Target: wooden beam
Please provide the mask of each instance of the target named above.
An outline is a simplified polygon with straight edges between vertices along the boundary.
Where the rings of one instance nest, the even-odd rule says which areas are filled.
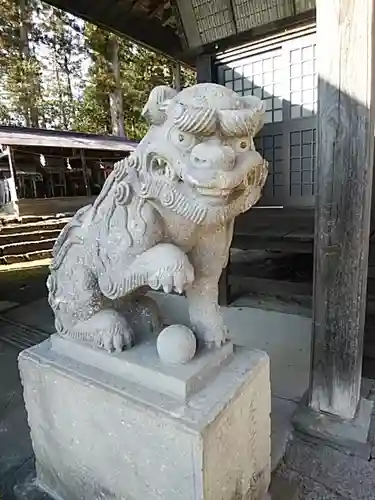
[[[319,79],[319,99],[316,208],[313,313],[312,369],[309,394],[309,404],[312,409],[335,415],[344,419],[352,419],[357,409],[360,396],[369,240],[374,146],[374,46],[375,8],[373,0],[317,0],[317,56]]]
[[[85,187],[86,195],[87,196],[91,196],[91,189],[88,177],[88,172],[86,160],[85,156],[85,152],[82,148],[80,151],[82,167],[83,178]]]
[[[279,238],[270,236],[262,237],[257,236],[256,233],[252,234],[236,234],[235,231],[231,247],[243,250],[255,250],[274,251],[301,254],[313,254],[313,242],[308,240],[304,241],[285,238]]]
[[[312,284],[305,282],[295,282],[250,276],[231,274],[230,272],[228,280],[228,285],[236,289],[238,294],[238,288],[242,293],[264,293],[282,297],[289,296],[304,296],[311,297],[312,291]]]
[[[110,3],[104,2],[97,2],[86,0],[47,0],[48,3],[58,8],[69,12],[83,19],[119,35],[125,37],[150,49],[155,51],[164,53],[166,56],[177,59],[186,64],[191,65],[191,58],[184,50],[181,38],[175,33],[175,28],[168,26],[163,26],[162,21],[157,18],[149,18],[146,11],[144,14],[129,11],[127,2],[111,1]]]

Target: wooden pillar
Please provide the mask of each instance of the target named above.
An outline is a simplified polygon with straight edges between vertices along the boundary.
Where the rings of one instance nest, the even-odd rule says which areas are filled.
[[[173,86],[174,88],[178,93],[181,89],[181,66],[179,62],[174,62],[173,67]]]
[[[312,409],[339,416],[344,419],[353,419],[359,402],[362,364],[366,295],[374,147],[374,9],[374,0],[317,0],[317,43],[318,89],[319,95],[315,240],[312,363],[309,395],[309,404]]]
[[[18,206],[17,184],[17,175],[15,159],[13,148],[10,145],[8,148],[8,158],[10,173],[11,195],[11,202]]]
[[[197,83],[203,83],[216,82],[216,77],[214,69],[213,57],[208,54],[203,54],[198,56],[196,60]]]
[[[85,153],[83,149],[81,149],[80,152],[82,168],[84,184],[85,186],[86,196],[91,196],[91,189],[90,184],[88,178],[87,166],[86,162]]]

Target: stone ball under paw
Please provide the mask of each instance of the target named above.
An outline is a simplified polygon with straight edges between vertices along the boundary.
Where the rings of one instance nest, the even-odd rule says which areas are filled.
[[[186,363],[192,359],[196,353],[197,345],[196,337],[195,336],[191,329],[183,325],[176,324],[169,326],[162,330],[157,339],[157,351],[161,360],[165,363],[172,364],[182,364]]]

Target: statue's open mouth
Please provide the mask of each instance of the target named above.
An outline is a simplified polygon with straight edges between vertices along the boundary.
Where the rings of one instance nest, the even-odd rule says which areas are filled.
[[[171,164],[168,159],[159,155],[155,154],[150,154],[148,158],[149,170],[155,175],[165,176],[168,180],[175,180],[177,176]]]
[[[222,187],[215,185],[215,181],[205,182],[194,177],[188,174],[182,179],[178,174],[173,167],[173,162],[166,155],[162,155],[152,152],[148,154],[148,169],[150,174],[163,177],[172,182],[184,181],[198,194],[205,197],[218,200],[229,201],[232,197],[236,197],[242,193],[250,185],[254,184],[254,167],[245,173],[243,168],[236,173],[228,174],[227,185]]]
[[[195,190],[200,194],[204,196],[215,198],[228,198],[232,194],[238,194],[238,192],[246,189],[250,184],[253,180],[253,171],[250,171],[239,183],[231,185],[230,187],[225,188],[221,188],[209,186],[200,186],[196,181],[191,182]]]
[[[223,189],[207,187],[200,187],[196,186],[195,188],[198,193],[204,196],[215,197],[225,197],[229,196],[232,191],[232,189]]]

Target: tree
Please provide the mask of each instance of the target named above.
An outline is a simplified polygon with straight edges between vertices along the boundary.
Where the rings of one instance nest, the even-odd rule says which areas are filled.
[[[75,124],[75,129],[103,133],[111,133],[115,135],[125,135],[131,139],[140,139],[147,130],[147,125],[141,117],[141,112],[151,90],[155,85],[173,85],[173,67],[174,63],[165,57],[138,46],[132,42],[116,36],[98,27],[88,23],[85,27],[85,36],[87,55],[92,61],[83,90]],[[195,80],[194,72],[183,67],[181,81],[183,86],[191,83]]]
[[[108,67],[111,77],[109,93],[109,102],[111,115],[112,131],[113,134],[118,136],[125,137],[124,120],[123,95],[120,72],[119,49],[119,40],[117,36],[111,33],[107,42],[107,50],[109,63]]]
[[[6,75],[3,79],[3,94],[6,104],[2,103],[8,107],[10,120],[23,125],[37,127],[39,123],[39,105],[41,101],[41,74],[39,62],[35,55],[34,45],[37,43],[39,34],[34,21],[38,11],[36,0],[0,0],[0,71]]]
[[[141,117],[141,111],[151,89],[156,85],[173,84],[173,63],[168,59],[55,8],[44,4],[39,0],[0,0],[0,123],[83,131],[124,136],[137,140],[145,133],[147,126]],[[194,73],[183,67],[181,78],[182,85],[194,81]]]
[[[78,22],[76,18],[56,8],[51,7],[44,9],[41,25],[43,32],[39,49],[47,57],[43,57],[43,76],[44,84],[43,89],[46,120],[47,124],[56,128],[67,129],[71,128],[76,116],[76,98],[77,88],[82,76],[82,68],[85,55],[84,51],[82,27]]]

